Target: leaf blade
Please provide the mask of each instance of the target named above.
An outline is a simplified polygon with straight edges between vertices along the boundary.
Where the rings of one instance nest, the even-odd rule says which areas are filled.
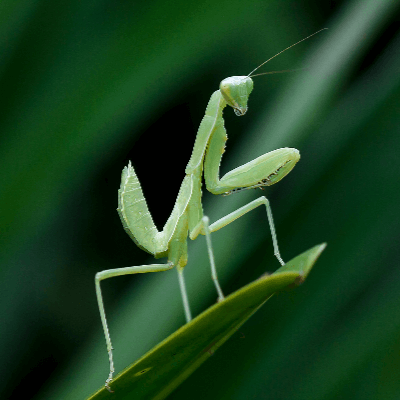
[[[275,293],[286,288],[303,282],[326,245],[322,244],[314,247],[296,257],[271,275],[265,276],[247,285],[228,296],[223,302],[215,304],[171,335],[118,375],[111,384],[117,399],[131,398],[140,399],[164,399],[170,393],[205,361],[231,336]],[[106,389],[102,388],[87,400],[99,400],[108,398],[109,394]]]

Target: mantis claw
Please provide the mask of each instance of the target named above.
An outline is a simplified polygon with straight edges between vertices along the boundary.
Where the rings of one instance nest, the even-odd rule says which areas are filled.
[[[109,352],[110,370],[109,376],[108,377],[105,383],[105,387],[110,393],[114,393],[114,391],[110,388],[109,384],[112,382],[113,378],[113,374],[115,370],[113,361],[112,352],[113,348],[111,346],[108,352]]]
[[[105,387],[110,393],[114,393],[114,391],[110,388],[109,384],[111,383],[113,379],[113,374],[114,370],[113,367],[110,371],[109,375],[105,383]]]
[[[114,391],[110,388],[109,384],[112,380],[112,376],[111,378],[108,378],[105,383],[105,387],[110,393],[114,393]]]

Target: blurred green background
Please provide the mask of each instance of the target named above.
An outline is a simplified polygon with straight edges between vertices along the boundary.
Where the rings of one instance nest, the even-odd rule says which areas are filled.
[[[264,66],[260,72],[306,67],[300,72],[257,77],[246,116],[238,119],[230,109],[224,113],[229,138],[221,169],[223,173],[277,147],[297,147],[303,158],[288,177],[265,192],[271,201],[282,256],[286,261],[324,240],[329,244],[304,285],[294,291],[273,297],[253,318],[169,397],[176,399],[398,399],[400,391],[400,220],[399,216],[400,128],[400,58],[399,3],[393,0],[303,1],[222,0],[189,2],[106,0],[5,0],[0,3],[0,187],[1,399],[26,398],[27,387],[34,399],[83,399],[103,385],[108,373],[108,359],[95,296],[94,273],[106,269],[151,263],[154,259],[136,247],[123,230],[116,211],[121,169],[132,159],[156,223],[161,229],[172,209],[207,101],[223,77],[246,74],[272,55],[325,26],[330,29],[291,49]],[[118,372],[185,323],[175,270],[163,273],[123,277],[106,281],[102,284]],[[260,208],[213,235],[217,267],[224,292],[229,293],[279,265],[274,257],[265,211]],[[189,243],[189,263],[185,271],[192,310],[195,316],[217,300],[210,276],[204,237]],[[204,194],[204,211],[213,221],[263,194],[252,190],[225,197]]]

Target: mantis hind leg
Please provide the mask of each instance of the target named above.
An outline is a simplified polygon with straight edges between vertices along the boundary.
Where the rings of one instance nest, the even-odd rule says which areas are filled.
[[[192,318],[188,299],[186,287],[183,272],[183,268],[177,267],[179,285],[185,314],[186,322],[190,322]]]
[[[215,264],[212,246],[211,239],[211,232],[209,224],[209,219],[207,216],[203,216],[202,221],[201,221],[203,225],[204,229],[210,262],[212,279],[216,288],[218,295],[218,301],[222,301],[224,298],[224,296],[218,280]]]
[[[117,276],[140,273],[155,272],[165,271],[173,268],[174,264],[170,262],[166,264],[155,264],[113,269],[111,270],[105,270],[96,274],[95,279],[96,292],[99,309],[104,332],[107,346],[108,356],[109,354],[110,370],[109,375],[105,383],[105,386],[111,393],[112,391],[109,385],[113,378],[114,368],[113,356],[112,351],[113,349],[106,317],[100,285],[100,281],[109,278]]]

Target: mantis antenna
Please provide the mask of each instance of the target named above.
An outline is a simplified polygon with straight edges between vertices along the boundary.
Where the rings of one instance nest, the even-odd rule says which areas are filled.
[[[262,66],[267,63],[271,60],[284,52],[289,49],[306,40],[319,33],[324,30],[326,30],[329,28],[322,28],[322,29],[312,34],[292,45],[283,50],[278,53],[261,64],[248,74],[247,76],[250,77],[261,75],[263,75],[264,74],[250,75],[257,70]],[[287,71],[275,71],[274,72],[270,72],[270,73],[289,72]],[[269,74],[268,72],[265,74]]]
[[[308,68],[299,68],[297,69],[284,70],[278,71],[271,71],[258,74],[252,75],[251,74],[251,78],[257,76],[265,75],[270,74],[274,74],[290,72],[294,72],[304,70]]]

